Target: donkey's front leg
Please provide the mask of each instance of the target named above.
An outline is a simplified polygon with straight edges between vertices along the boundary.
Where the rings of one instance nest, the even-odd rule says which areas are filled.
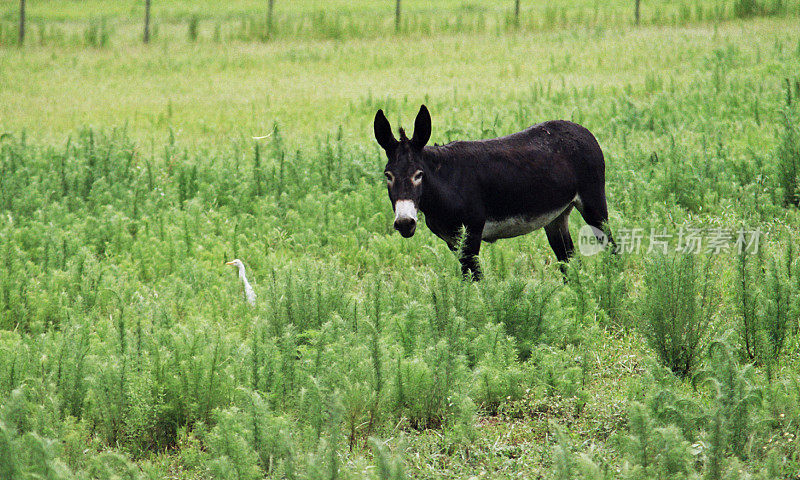
[[[465,279],[470,279],[474,281],[479,281],[482,277],[482,272],[480,266],[478,257],[482,239],[482,227],[477,227],[473,228],[467,227],[466,234],[462,249],[459,253],[462,270],[462,274]]]

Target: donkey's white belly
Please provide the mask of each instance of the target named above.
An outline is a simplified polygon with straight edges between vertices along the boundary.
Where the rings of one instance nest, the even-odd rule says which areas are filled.
[[[491,219],[486,221],[483,231],[482,238],[483,241],[492,242],[502,238],[510,238],[526,234],[546,226],[559,216],[570,204],[563,207],[543,214],[538,216],[530,217],[516,216],[498,220]]]

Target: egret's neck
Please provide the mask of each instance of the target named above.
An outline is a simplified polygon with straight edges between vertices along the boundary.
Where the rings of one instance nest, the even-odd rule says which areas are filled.
[[[238,268],[239,277],[244,280],[246,281],[245,269],[244,265],[239,265]]]

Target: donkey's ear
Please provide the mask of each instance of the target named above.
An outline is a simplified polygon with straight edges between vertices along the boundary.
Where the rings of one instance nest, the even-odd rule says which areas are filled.
[[[393,135],[390,124],[382,110],[378,110],[374,120],[374,133],[377,141],[384,150],[389,151],[393,149],[397,146],[398,142]]]
[[[411,141],[412,145],[418,149],[422,149],[426,145],[430,138],[431,134],[431,117],[426,105],[422,105],[415,120],[415,124],[413,136]]]

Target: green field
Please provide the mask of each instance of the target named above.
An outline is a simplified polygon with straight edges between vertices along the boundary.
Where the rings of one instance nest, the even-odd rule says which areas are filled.
[[[276,2],[273,27],[265,24],[265,1],[187,2],[153,0],[154,39],[146,46],[140,39],[144,2],[29,1],[29,32],[24,46],[16,45],[16,1],[0,7],[0,479],[518,478],[589,479],[796,479],[800,473],[800,169],[800,10],[794,1],[644,1],[640,26],[633,25],[632,1],[523,2],[519,25],[512,19],[513,2],[404,1],[401,26],[395,31],[393,2]],[[611,229],[627,253],[575,257],[564,279],[542,232],[482,246],[483,282],[465,282],[453,253],[423,225],[411,240],[394,233],[383,173],[385,159],[373,137],[372,122],[377,108],[408,130],[422,102],[432,111],[434,143],[501,136],[551,118],[571,119],[593,131],[605,153]],[[235,270],[224,262],[241,258],[258,297],[249,308]],[[694,228],[703,239],[697,253],[681,251]],[[736,241],[757,231],[761,241],[739,254]],[[651,231],[667,234],[669,253],[653,248]],[[576,242],[583,222],[575,213],[571,229]],[[722,233],[731,235],[725,248],[713,248]]]

